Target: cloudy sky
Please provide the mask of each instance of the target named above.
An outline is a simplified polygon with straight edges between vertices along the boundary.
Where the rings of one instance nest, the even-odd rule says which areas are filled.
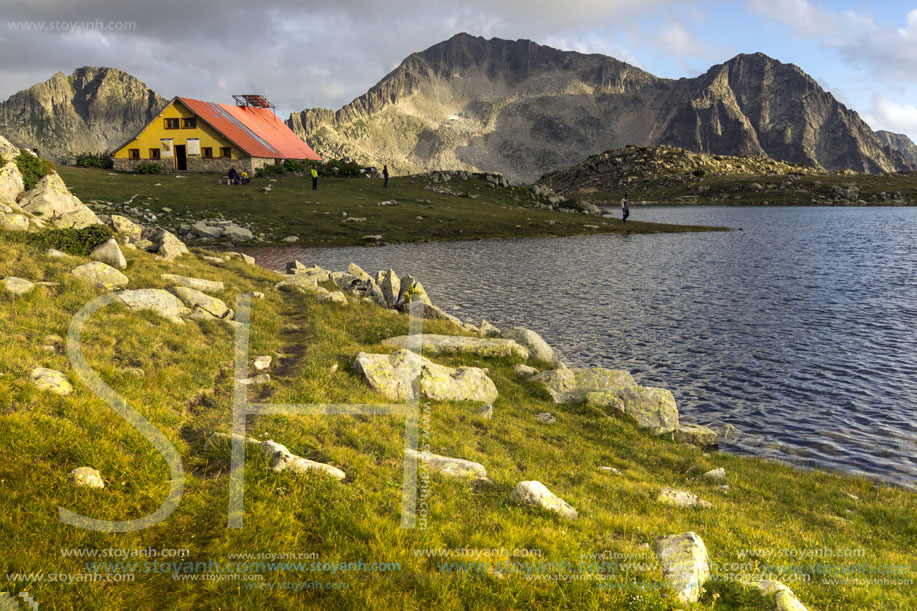
[[[132,73],[166,98],[179,95],[229,103],[231,93],[266,92],[283,118],[291,111],[311,107],[339,108],[371,87],[406,57],[462,31],[486,37],[525,38],[562,49],[611,55],[663,77],[695,76],[739,53],[760,51],[785,62],[797,64],[875,128],[907,133],[917,142],[917,2],[824,0],[458,0],[196,0],[141,2],[118,0],[4,0],[0,26],[0,100],[59,71],[68,74],[81,65],[112,66]]]

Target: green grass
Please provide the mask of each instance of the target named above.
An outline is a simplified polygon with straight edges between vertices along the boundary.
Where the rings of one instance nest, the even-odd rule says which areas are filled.
[[[135,519],[158,508],[169,490],[169,469],[151,445],[76,379],[60,346],[50,335],[65,336],[73,314],[98,293],[67,274],[83,258],[48,259],[28,246],[0,235],[0,274],[58,283],[19,297],[0,291],[0,319],[6,338],[0,349],[0,538],[4,543],[3,572],[11,573],[88,573],[84,559],[63,556],[61,548],[182,548],[190,551],[184,560],[228,562],[232,553],[313,553],[320,562],[399,562],[400,570],[385,572],[272,571],[264,574],[264,583],[347,582],[347,590],[249,590],[243,581],[184,581],[138,571],[131,583],[4,583],[4,591],[27,591],[43,608],[118,609],[770,609],[772,604],[739,584],[712,580],[698,605],[680,605],[652,587],[662,580],[648,547],[657,535],[694,531],[704,539],[713,562],[751,564],[914,565],[917,536],[917,493],[851,476],[795,469],[775,462],[698,450],[652,437],[629,423],[577,406],[554,406],[537,387],[514,376],[511,360],[437,357],[438,363],[488,366],[500,393],[492,421],[481,420],[470,404],[430,403],[421,426],[433,452],[482,462],[494,483],[473,484],[431,476],[427,529],[400,529],[404,419],[396,416],[268,416],[248,418],[248,435],[280,441],[296,454],[338,466],[349,474],[345,483],[270,471],[261,452],[247,450],[243,529],[227,530],[229,452],[202,446],[211,431],[230,431],[232,402],[233,330],[220,322],[192,322],[180,327],[153,315],[111,306],[94,315],[84,334],[84,352],[92,366],[113,389],[164,433],[180,453],[186,475],[184,495],[176,511],[158,526],[137,532],[108,534],[76,529],[58,522],[58,507],[103,519]],[[199,252],[170,265],[142,252],[126,251],[131,288],[164,287],[159,274],[167,271],[225,282],[222,298],[232,306],[239,292],[264,291],[266,299],[253,301],[251,355],[274,355],[270,390],[251,389],[251,396],[273,403],[383,402],[351,369],[357,351],[384,352],[383,338],[408,332],[407,316],[359,302],[342,307],[272,290],[277,275],[236,261],[218,265],[202,260]],[[414,550],[433,548],[508,549],[483,561],[533,560],[512,550],[538,550],[536,560],[578,563],[594,554],[626,554],[647,566],[606,573],[632,587],[602,590],[594,581],[550,581],[439,570],[436,559],[416,555]],[[917,604],[914,586],[829,584],[810,570],[810,582],[787,582],[810,609],[913,609]],[[580,511],[580,519],[571,523],[510,500],[509,492],[518,481],[538,479]],[[76,389],[68,398],[40,393],[27,380],[35,365],[67,371]],[[713,510],[692,511],[661,506],[653,499],[665,485],[691,490],[715,505]],[[741,550],[758,549],[863,549],[863,558],[768,558]],[[75,489],[65,482],[70,469],[86,465],[99,469],[108,484],[104,490]],[[725,467],[730,488],[725,492],[699,475],[712,467]],[[447,322],[426,322],[426,332],[456,332]],[[532,416],[546,410],[557,416],[555,425],[540,425]],[[615,466],[623,477],[596,470],[599,465]]]
[[[381,181],[362,178],[320,178],[318,191],[311,191],[311,178],[284,175],[275,180],[253,179],[250,185],[221,185],[214,174],[196,174],[149,176],[88,168],[60,167],[59,172],[74,193],[98,212],[119,213],[119,207],[100,206],[93,201],[120,203],[132,199],[132,205],[156,213],[157,223],[177,230],[181,223],[222,217],[249,225],[268,243],[280,243],[284,237],[298,236],[297,246],[337,246],[366,244],[366,235],[383,235],[382,242],[391,243],[436,240],[578,235],[596,233],[651,233],[708,230],[713,228],[633,222],[526,207],[534,202],[528,189],[492,187],[484,178],[454,179],[441,186],[458,195],[442,194],[423,188],[431,184],[428,177],[394,177],[386,190]],[[351,217],[366,218],[364,222],[345,222],[343,212]],[[395,206],[377,206],[388,199],[399,202]],[[268,194],[261,190],[267,185],[273,186]],[[162,207],[171,208],[172,213],[162,213]]]

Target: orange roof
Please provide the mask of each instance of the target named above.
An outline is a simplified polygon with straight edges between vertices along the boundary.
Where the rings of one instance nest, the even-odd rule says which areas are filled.
[[[252,157],[266,158],[323,160],[314,151],[268,108],[219,104],[187,98],[178,97],[177,100],[242,150]]]

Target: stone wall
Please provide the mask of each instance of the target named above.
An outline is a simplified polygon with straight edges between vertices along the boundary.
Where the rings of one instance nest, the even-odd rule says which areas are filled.
[[[189,172],[211,172],[225,175],[232,166],[239,172],[246,171],[253,176],[256,169],[276,163],[274,159],[245,157],[236,159],[222,158],[187,157],[187,167]],[[178,172],[174,168],[174,158],[167,158],[158,160],[144,159],[123,159],[115,158],[114,163],[114,170],[134,172],[141,163],[150,162],[158,163],[163,167],[163,171],[167,173]]]

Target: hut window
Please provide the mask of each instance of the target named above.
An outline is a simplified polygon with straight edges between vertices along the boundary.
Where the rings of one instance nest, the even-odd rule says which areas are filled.
[[[231,156],[231,148],[229,147],[221,147],[220,150],[220,156],[226,158],[232,157]]]
[[[196,128],[196,118],[182,118],[182,129],[192,129]]]
[[[153,159],[160,159],[160,149],[156,148],[151,148],[149,152],[150,152],[150,158]]]
[[[201,152],[202,150],[202,157],[205,158],[212,158],[213,156],[212,151],[212,147],[202,147]]]
[[[167,118],[163,121],[165,121],[165,129],[179,129],[179,118]]]
[[[140,150],[138,149],[129,149],[129,158],[132,159],[140,159]]]

